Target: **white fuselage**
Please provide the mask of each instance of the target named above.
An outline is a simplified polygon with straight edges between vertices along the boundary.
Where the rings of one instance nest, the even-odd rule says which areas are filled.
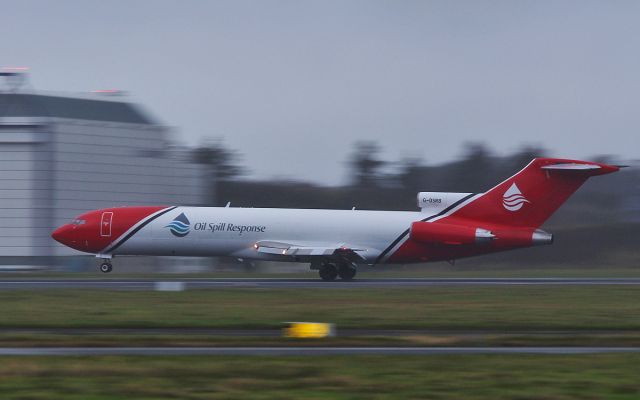
[[[254,248],[255,243],[261,241],[282,241],[303,246],[307,244],[316,246],[320,243],[337,246],[344,245],[367,248],[366,252],[361,254],[366,263],[374,263],[380,254],[396,239],[411,226],[412,222],[428,217],[429,213],[419,212],[340,210],[211,207],[179,207],[157,218],[137,232],[113,252],[114,255],[165,255],[188,256],[227,256],[239,258],[292,261],[288,257],[261,253]],[[182,213],[188,218],[189,226],[188,233],[182,237],[175,236],[167,226]]]

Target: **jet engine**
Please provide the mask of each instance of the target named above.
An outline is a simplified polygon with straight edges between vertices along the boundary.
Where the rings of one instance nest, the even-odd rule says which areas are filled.
[[[544,245],[553,243],[553,235],[542,230],[499,228],[491,231],[483,228],[450,224],[425,222],[420,221],[412,223],[410,231],[410,238],[416,242],[423,243],[434,243],[450,245],[486,245],[491,244],[497,247],[526,247],[534,245]]]
[[[438,243],[451,245],[474,244],[488,244],[496,237],[492,232],[482,228],[425,222],[414,222],[411,227],[410,234],[411,239],[417,242],[428,243]]]

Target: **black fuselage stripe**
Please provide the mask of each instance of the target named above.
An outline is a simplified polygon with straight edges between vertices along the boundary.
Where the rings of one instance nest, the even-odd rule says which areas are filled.
[[[161,216],[177,208],[177,206],[173,206],[159,213],[154,215],[146,220],[133,230],[117,243],[104,253],[111,253],[123,244],[129,239],[136,233],[151,222]]]
[[[466,196],[443,210],[437,214],[431,216],[421,220],[422,222],[426,222],[435,218],[441,216],[445,214],[456,207],[477,194],[473,193],[467,196]],[[374,264],[378,264],[397,244],[409,234],[410,230],[411,229],[407,229],[400,235],[379,255]]]
[[[378,264],[385,255],[394,247],[405,237],[409,234],[410,230],[411,229],[406,229],[403,233],[394,240],[380,255],[376,260],[374,264]]]

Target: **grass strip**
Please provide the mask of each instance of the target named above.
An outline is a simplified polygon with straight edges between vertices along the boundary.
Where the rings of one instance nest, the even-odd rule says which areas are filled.
[[[129,398],[149,399],[426,399],[454,400],[507,399],[520,400],[525,399],[598,399],[631,400],[640,397],[640,380],[636,379],[640,355],[616,354],[593,355],[476,355],[390,356],[226,357],[191,356],[187,357],[147,357],[143,356],[109,357],[2,357],[0,365],[0,392],[4,400],[63,398],[69,400],[105,400]]]
[[[0,291],[0,327],[13,328],[95,328],[99,327],[142,328],[198,327],[221,328],[278,328],[286,321],[334,322],[338,328],[418,329],[519,331],[568,330],[640,330],[640,286],[606,286],[522,286],[401,288],[315,289],[241,289],[191,290],[183,292],[163,292],[67,290]]]

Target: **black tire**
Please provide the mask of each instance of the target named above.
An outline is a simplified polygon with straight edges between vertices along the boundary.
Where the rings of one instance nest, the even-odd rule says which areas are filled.
[[[329,263],[321,266],[319,270],[319,274],[321,279],[325,281],[333,281],[337,278],[338,274],[338,269],[335,264]]]
[[[356,273],[356,266],[350,263],[341,263],[338,270],[338,274],[342,280],[348,281],[353,279],[355,277]]]
[[[100,271],[104,273],[108,273],[112,271],[112,265],[109,263],[102,263],[99,268],[100,268]]]

